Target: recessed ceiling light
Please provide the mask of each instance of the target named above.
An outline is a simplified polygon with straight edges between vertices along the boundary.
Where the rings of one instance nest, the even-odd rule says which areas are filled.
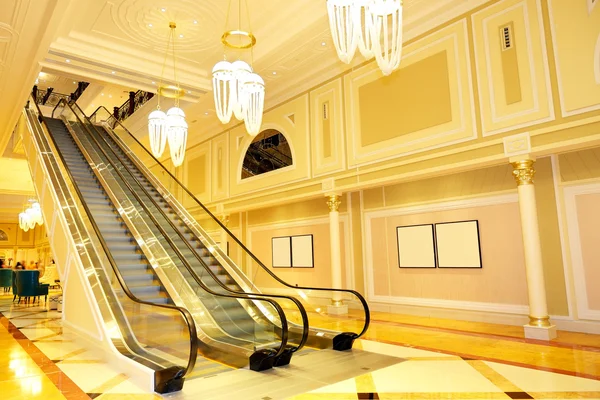
[[[155,84],[155,81],[152,81],[152,84]]]
[[[154,26],[151,24],[152,23],[148,24],[148,27],[152,28]]]
[[[182,34],[180,34],[179,37],[182,38],[185,36]]]
[[[104,96],[104,93],[101,93],[101,96]]]
[[[277,75],[277,72],[275,71],[272,72],[273,75]]]
[[[111,71],[111,74],[115,74],[116,72],[115,71]]]
[[[323,46],[326,46],[326,42],[321,42],[322,47]]]
[[[110,98],[112,98],[112,95],[107,96]]]
[[[74,81],[73,80],[73,84],[76,84],[78,82]]]
[[[194,20],[193,23],[196,24],[199,22],[196,20]]]
[[[68,63],[70,63],[70,59],[68,59],[64,60]]]
[[[163,12],[166,12],[166,8],[161,8],[162,13]]]
[[[205,115],[209,115],[209,113],[207,112],[205,112]]]
[[[187,92],[188,94],[192,92],[190,91],[189,89]]]

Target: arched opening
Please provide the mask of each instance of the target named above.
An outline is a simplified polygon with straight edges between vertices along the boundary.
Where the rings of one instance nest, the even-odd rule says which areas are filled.
[[[266,129],[258,134],[248,148],[244,157],[241,175],[241,179],[244,179],[262,174],[292,165],[293,163],[290,147],[286,138],[282,133],[275,129]]]
[[[0,230],[0,241],[8,241],[8,236],[6,232],[2,230]]]

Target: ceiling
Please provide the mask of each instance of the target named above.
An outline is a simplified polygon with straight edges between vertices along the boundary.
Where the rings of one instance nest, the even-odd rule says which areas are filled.
[[[189,119],[201,122],[190,126],[190,145],[208,138],[226,129],[215,116],[211,90],[211,73],[213,65],[226,56],[228,60],[245,59],[265,80],[267,109],[311,88],[363,62],[360,56],[355,57],[354,64],[345,65],[337,57],[330,36],[325,0],[235,0],[231,0],[231,12],[228,0],[46,0],[55,5],[51,18],[46,18],[46,29],[37,45],[37,67],[23,85],[32,87],[40,70],[62,78],[67,86],[77,80],[100,83],[107,92],[115,86],[114,95],[127,89],[155,91],[162,75],[165,81],[173,81],[172,57],[168,58],[163,72],[170,20],[177,23],[175,42],[177,78],[186,93],[183,104]],[[404,0],[404,39],[409,40],[487,1],[480,0]],[[258,41],[252,52],[225,52],[219,39],[225,30],[239,27],[253,32]],[[1,0],[25,13],[37,13],[35,0]],[[0,62],[2,52],[2,10],[0,14]],[[23,103],[28,90],[20,92]],[[98,105],[99,99],[87,103]],[[241,12],[237,9],[240,1],[242,5]],[[0,81],[3,74],[0,63]]]

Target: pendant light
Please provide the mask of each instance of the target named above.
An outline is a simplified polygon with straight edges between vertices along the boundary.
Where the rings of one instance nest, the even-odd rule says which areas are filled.
[[[213,90],[216,113],[222,123],[228,123],[233,115],[239,120],[244,120],[245,126],[248,133],[253,136],[257,135],[260,131],[264,106],[265,85],[263,79],[257,74],[253,72],[251,65],[244,61],[239,59],[231,63],[226,60],[217,62],[213,69]],[[228,49],[240,51],[250,49],[251,62],[253,58],[253,48],[256,43],[256,39],[250,30],[246,31],[241,29],[241,12],[242,0],[238,0],[238,29],[232,30],[227,30],[231,7],[231,0],[230,0],[226,20],[226,30],[221,39],[224,46],[224,52]],[[248,25],[250,25],[250,19],[248,14]],[[246,2],[246,11],[248,12],[247,0]]]
[[[30,198],[29,203],[31,204],[27,209],[24,205],[24,211],[19,214],[19,227],[26,232],[29,230],[34,228],[36,224],[43,225],[43,218],[40,205],[40,203]]]
[[[327,7],[331,33],[338,57],[345,63],[350,63],[357,49],[367,59],[375,57],[378,66],[384,75],[389,75],[399,67],[402,55],[403,25],[403,11],[402,0],[327,0]]]
[[[183,89],[181,89],[177,80],[175,48],[176,26],[176,22],[169,22],[170,31],[161,76],[161,80],[157,92],[157,109],[151,112],[148,117],[148,124],[150,145],[153,155],[157,158],[161,157],[168,143],[170,149],[171,161],[175,167],[180,166],[184,161],[187,138],[188,125],[185,119],[185,113],[179,106],[179,99],[183,97],[185,93]],[[167,59],[169,54],[169,47],[172,47],[174,85],[163,85],[162,82]],[[160,108],[160,96],[175,99],[175,106],[171,108],[165,114]]]

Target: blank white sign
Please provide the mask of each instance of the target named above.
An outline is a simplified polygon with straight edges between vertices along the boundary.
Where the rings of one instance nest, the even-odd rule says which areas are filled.
[[[398,257],[399,263],[399,267],[404,268],[435,268],[435,257],[433,231],[433,225],[430,224],[426,225],[397,227]]]
[[[302,235],[300,236],[292,236],[292,266],[300,268],[314,268],[313,251],[313,235]]]
[[[291,250],[290,246],[291,244],[289,236],[285,237],[278,237],[272,238],[272,262],[273,267],[291,267]]]
[[[435,224],[437,245],[438,268],[481,268],[480,247],[477,221],[460,222],[439,224]]]

